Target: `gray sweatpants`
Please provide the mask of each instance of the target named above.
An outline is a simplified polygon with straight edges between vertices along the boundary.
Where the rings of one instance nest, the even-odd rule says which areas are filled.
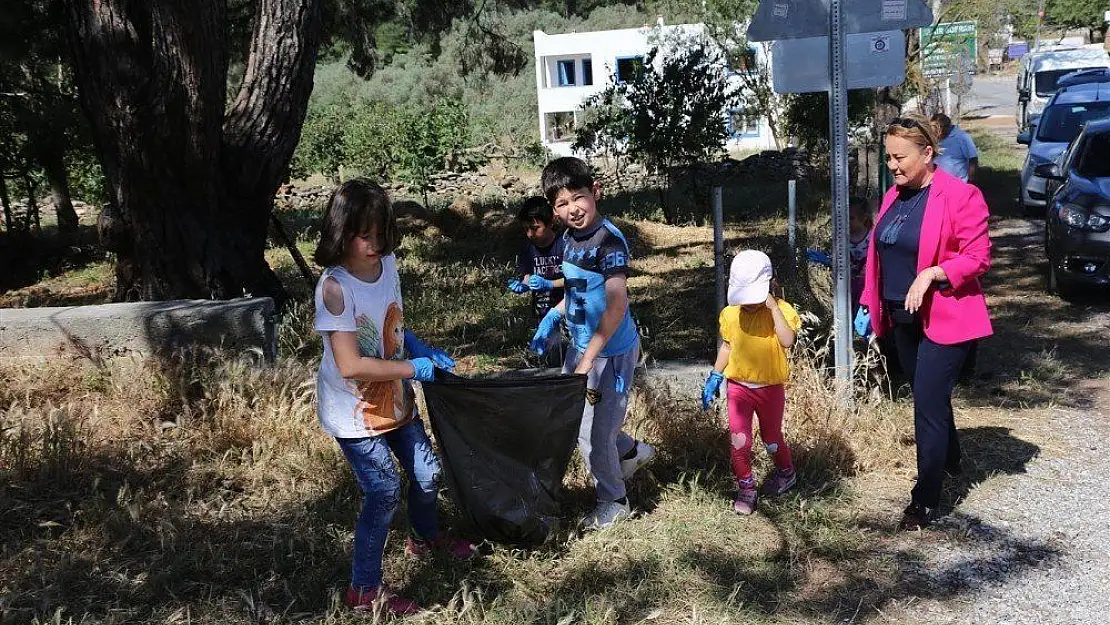
[[[628,404],[628,393],[631,389],[634,371],[639,358],[640,345],[638,339],[633,347],[623,354],[606,358],[598,357],[587,375],[587,400],[585,404],[578,439],[580,451],[594,480],[599,501],[611,502],[625,497],[626,491],[620,467],[620,458],[634,448],[636,441],[621,430],[626,416]],[[568,349],[563,368],[565,374],[573,373],[582,355],[573,346]],[[615,389],[616,377],[619,373],[625,381],[625,391],[619,394]]]

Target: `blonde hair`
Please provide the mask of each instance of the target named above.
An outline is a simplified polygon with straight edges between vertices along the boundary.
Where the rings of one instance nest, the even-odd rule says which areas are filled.
[[[939,155],[940,151],[934,129],[929,119],[922,115],[910,113],[895,119],[887,126],[887,135],[905,139],[917,145],[923,150],[927,147],[931,147],[934,156]]]

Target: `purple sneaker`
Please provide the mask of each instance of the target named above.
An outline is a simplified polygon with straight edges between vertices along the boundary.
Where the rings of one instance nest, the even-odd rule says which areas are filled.
[[[794,486],[797,480],[796,471],[792,469],[785,471],[777,468],[762,486],[762,492],[765,496],[774,497],[783,494]]]
[[[747,516],[752,514],[755,510],[758,496],[757,490],[752,486],[739,488],[733,503],[733,511],[740,515]]]

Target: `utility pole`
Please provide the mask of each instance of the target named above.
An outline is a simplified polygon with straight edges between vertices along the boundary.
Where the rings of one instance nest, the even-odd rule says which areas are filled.
[[[1045,13],[1045,0],[1040,0],[1037,15],[1037,20],[1035,32],[1035,37],[1033,50],[1037,50],[1039,48],[1041,27]]]

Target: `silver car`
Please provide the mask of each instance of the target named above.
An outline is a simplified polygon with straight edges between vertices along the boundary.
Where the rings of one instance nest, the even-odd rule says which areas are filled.
[[[1030,146],[1022,169],[1019,193],[1019,203],[1026,214],[1043,216],[1046,204],[1046,179],[1035,174],[1036,166],[1055,162],[1088,121],[1110,117],[1110,83],[1094,83],[1070,86],[1060,90],[1050,99],[1041,116],[1031,123],[1030,129],[1018,135],[1017,142]]]

